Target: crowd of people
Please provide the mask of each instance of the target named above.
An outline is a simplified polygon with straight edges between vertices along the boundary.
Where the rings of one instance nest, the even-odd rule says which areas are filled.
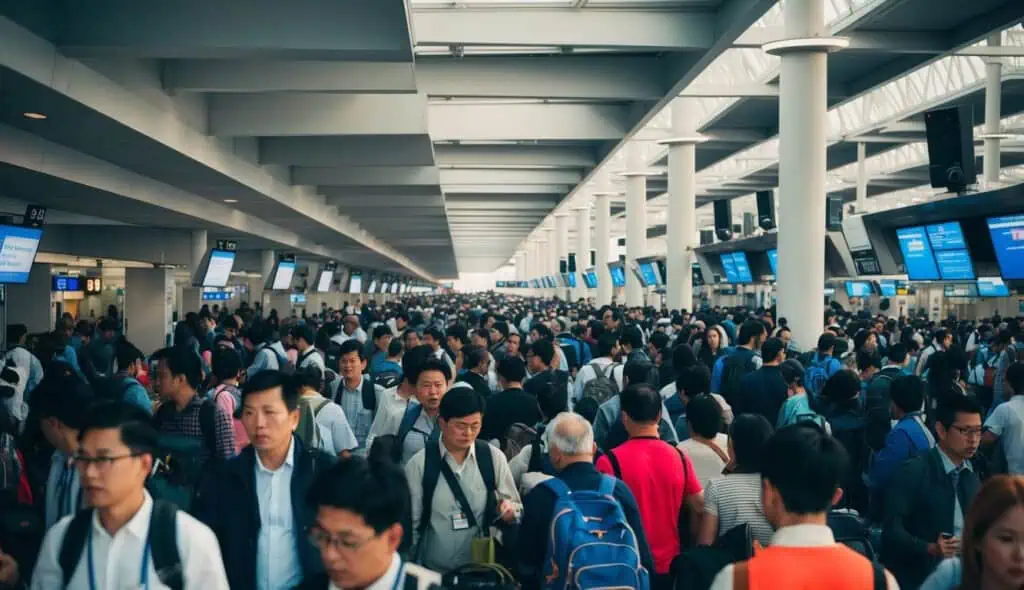
[[[171,588],[176,589],[614,588],[704,590],[787,588],[1021,589],[1024,583],[1024,317],[941,322],[828,308],[819,339],[804,351],[776,310],[714,307],[693,312],[485,294],[424,296],[281,316],[245,304],[233,311],[207,306],[178,322],[170,347],[146,355],[124,338],[116,307],[96,322],[61,317],[52,333],[31,336],[22,325],[9,325],[0,396],[0,588],[71,589]]]

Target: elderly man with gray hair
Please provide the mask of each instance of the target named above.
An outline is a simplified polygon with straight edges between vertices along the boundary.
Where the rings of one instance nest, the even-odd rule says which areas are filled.
[[[562,412],[551,421],[545,433],[549,456],[557,472],[556,477],[564,482],[571,491],[598,490],[603,477],[594,467],[594,455],[597,449],[591,424],[583,417],[574,413]],[[524,509],[519,534],[518,554],[519,558],[518,572],[524,588],[542,587],[541,579],[556,499],[555,493],[545,485],[537,485],[524,498]],[[637,537],[643,566],[652,572],[653,560],[645,534],[636,500],[628,488],[622,481],[616,480],[613,496],[621,504],[625,517]]]

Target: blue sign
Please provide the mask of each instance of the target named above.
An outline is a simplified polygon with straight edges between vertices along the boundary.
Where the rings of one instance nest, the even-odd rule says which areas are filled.
[[[977,279],[978,292],[980,297],[1007,297],[1010,295],[1008,287],[1001,278],[995,277],[981,278]]]
[[[987,221],[1000,270],[1003,278],[1011,280],[1024,280],[1024,214],[1010,216],[989,218]]]
[[[0,225],[0,283],[19,284],[27,283],[42,234],[42,229],[13,226]]]
[[[935,252],[950,250],[961,250],[966,249],[966,243],[959,222],[954,221],[940,224],[935,224],[927,226],[927,232],[932,248]]]
[[[721,255],[721,259],[727,282],[732,283],[748,283],[752,282],[752,275],[750,270],[745,252],[734,252]]]
[[[727,283],[738,283],[738,278],[737,271],[735,262],[731,253],[721,254],[721,262]]]
[[[972,262],[968,253],[966,250],[950,250],[946,251],[935,251],[935,258],[942,280],[959,280],[974,279],[975,275]]]
[[[870,297],[872,294],[872,289],[870,283],[863,281],[847,281],[845,285],[848,297]]]
[[[624,268],[620,265],[615,266],[610,266],[609,268],[612,280],[613,285],[616,287],[621,287],[625,286],[625,279]]]
[[[657,271],[654,267],[655,262],[645,262],[639,266],[641,276],[643,277],[643,286],[647,287],[650,286],[655,286],[659,284]]]
[[[567,277],[568,279],[568,286],[571,288],[576,288],[577,286],[577,282],[576,273],[568,273]]]
[[[202,301],[229,301],[231,298],[231,292],[225,291],[202,291]]]
[[[903,255],[905,268],[910,280],[939,280],[940,276],[932,250],[924,227],[911,227],[897,230],[897,236],[900,248]]]
[[[52,291],[57,292],[75,292],[83,290],[79,276],[56,275],[52,277]]]
[[[770,265],[771,271],[773,275],[778,276],[777,264],[778,264],[778,249],[770,249],[767,253]]]
[[[597,287],[598,280],[597,275],[595,271],[586,271],[583,276],[585,283],[587,287],[592,289]]]
[[[881,295],[885,297],[895,297],[897,294],[897,290],[895,282],[891,281],[882,281],[879,283]]]

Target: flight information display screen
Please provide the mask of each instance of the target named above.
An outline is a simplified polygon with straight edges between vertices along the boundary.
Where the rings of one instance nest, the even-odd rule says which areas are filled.
[[[286,260],[279,263],[272,287],[272,290],[282,291],[290,289],[296,266],[295,262]]]
[[[897,237],[904,260],[905,269],[910,280],[939,280],[940,276],[939,272],[926,230],[923,226],[897,229]]]
[[[1017,215],[989,218],[987,221],[1001,274],[1004,279],[1015,280],[1024,280],[1024,214]]]
[[[933,250],[937,252],[951,250],[962,250],[966,249],[966,243],[959,222],[953,222],[929,225],[926,229]]]
[[[943,280],[966,280],[975,278],[973,265],[967,250],[948,250],[934,252],[936,262],[940,275]]]
[[[897,290],[895,282],[891,281],[882,281],[879,283],[881,295],[885,297],[895,297],[897,294]]]
[[[0,283],[17,284],[27,283],[30,274],[42,234],[42,229],[14,226],[0,225]]]
[[[220,250],[215,249],[211,251],[207,268],[202,284],[205,287],[225,287],[228,283],[235,259],[235,252],[232,251]]]
[[[870,283],[863,281],[847,281],[845,285],[848,297],[870,297],[872,294],[872,289]]]
[[[1008,288],[1001,278],[997,277],[984,277],[977,279],[977,284],[978,292],[980,297],[1009,297],[1010,293]]]
[[[333,279],[335,271],[322,271],[319,278],[317,286],[317,292],[324,293],[329,292]]]
[[[620,265],[615,266],[609,266],[610,273],[612,280],[613,285],[617,287],[621,287],[625,286],[625,277],[624,268]]]
[[[659,284],[658,276],[658,272],[654,265],[657,263],[653,262],[646,262],[639,265],[640,273],[643,278],[644,287],[651,286],[655,286]]]
[[[778,262],[778,249],[770,249],[767,253],[771,270],[773,275],[777,276],[778,274],[777,266]]]
[[[726,282],[731,283],[738,283],[738,276],[735,262],[731,253],[721,255],[721,262],[725,274]]]
[[[592,289],[597,287],[597,283],[598,281],[597,277],[596,272],[592,270],[588,270],[583,274],[584,281],[587,287]]]
[[[721,259],[727,282],[732,283],[749,283],[753,280],[745,252],[734,252],[721,255]]]

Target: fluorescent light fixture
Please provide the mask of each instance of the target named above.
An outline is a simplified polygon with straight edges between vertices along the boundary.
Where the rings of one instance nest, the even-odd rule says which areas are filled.
[[[43,120],[47,119],[47,115],[41,113],[35,112],[23,112],[23,116],[29,119],[36,120]]]
[[[224,203],[233,204],[238,202],[238,200],[236,199],[224,199],[223,201]]]
[[[791,52],[802,52],[815,51],[833,52],[845,49],[850,46],[850,39],[843,37],[806,37],[781,40],[767,43],[762,46],[763,51],[772,55],[780,55]]]

